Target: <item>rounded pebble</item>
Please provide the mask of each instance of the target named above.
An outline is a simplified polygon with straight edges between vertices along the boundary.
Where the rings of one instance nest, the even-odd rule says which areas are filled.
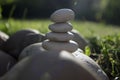
[[[48,41],[44,41],[42,44],[43,48],[47,50],[65,50],[69,52],[73,52],[77,50],[78,48],[78,44],[77,43],[73,41],[67,42],[58,42]]]
[[[60,33],[65,32],[71,31],[73,27],[72,27],[71,23],[58,23],[56,24],[57,23],[49,25],[49,29],[53,32],[62,32]]]
[[[51,15],[50,19],[51,17],[51,21],[58,23],[61,22],[66,22],[74,19],[75,15],[75,13],[70,9],[60,9],[56,11]]]
[[[73,39],[74,35],[70,32],[64,33],[59,33],[49,32],[51,33],[47,33],[46,36],[49,40],[54,41],[68,41],[72,39]]]

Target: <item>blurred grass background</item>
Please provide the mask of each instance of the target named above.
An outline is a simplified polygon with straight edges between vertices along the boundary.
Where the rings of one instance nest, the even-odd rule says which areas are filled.
[[[98,36],[103,37],[107,35],[120,34],[120,27],[118,26],[107,24],[103,23],[99,23],[86,21],[78,21],[74,20],[76,21],[71,21],[72,24],[74,29],[78,30],[80,33],[82,35],[86,37]],[[51,20],[49,19],[33,20],[22,20],[10,19],[8,20],[1,20],[0,23],[0,30],[1,30],[10,35],[11,35],[17,31],[19,30],[28,28],[40,30],[39,31],[44,34],[48,32],[49,32],[48,26],[54,22],[49,21]]]

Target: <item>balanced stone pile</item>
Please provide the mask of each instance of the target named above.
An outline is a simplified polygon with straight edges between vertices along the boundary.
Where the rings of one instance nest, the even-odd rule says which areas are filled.
[[[25,40],[17,40],[18,43],[15,44],[15,43],[12,48],[9,46],[8,48],[13,49],[12,50],[12,53],[9,55],[7,55],[1,51],[0,52],[0,71],[2,71],[1,75],[0,80],[109,80],[107,76],[97,63],[89,57],[82,53],[80,51],[77,44],[73,40],[72,42],[73,35],[70,31],[72,30],[72,25],[68,22],[73,19],[74,19],[74,12],[70,9],[61,9],[56,11],[51,15],[51,19],[54,23],[49,26],[49,29],[52,31],[48,33],[47,32],[46,37],[49,39],[41,43],[41,37],[39,37],[35,38],[33,35],[27,36],[25,34],[27,35],[26,31],[26,29],[24,34],[21,38],[19,39],[24,38],[26,39]],[[12,54],[13,52],[20,49],[14,47],[20,43],[23,44],[21,41],[25,42],[25,46],[29,44],[31,44],[31,45],[27,46],[20,54],[16,53],[17,54]],[[13,42],[16,37],[17,36],[24,33],[22,33],[20,31],[10,39],[8,41],[11,45],[12,44],[11,41]],[[11,55],[15,57],[19,57],[19,59],[20,59],[14,67],[12,67],[16,62],[17,61],[10,56]],[[27,30],[27,32],[32,32]],[[27,37],[27,39],[25,38],[26,37]],[[31,43],[35,42],[32,44]]]
[[[72,40],[74,36],[70,31],[72,30],[72,26],[70,22],[69,21],[73,19],[74,19],[75,15],[73,11],[70,9],[60,9],[56,11],[51,15],[51,21],[55,22],[53,24],[49,25],[49,30],[50,28],[51,32],[47,33],[46,36],[48,39],[49,40],[44,41],[42,45],[44,49],[45,48],[47,50],[65,50],[69,52],[73,52],[77,50],[78,48],[78,44],[76,42],[72,41]]]

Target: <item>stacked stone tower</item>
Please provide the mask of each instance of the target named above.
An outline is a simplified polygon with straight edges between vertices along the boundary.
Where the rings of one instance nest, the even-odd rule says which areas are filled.
[[[72,26],[70,22],[69,21],[73,19],[74,19],[75,15],[73,11],[70,9],[60,9],[56,11],[51,15],[51,21],[55,22],[54,23],[50,25],[49,24],[49,29],[52,31],[48,33],[47,32],[46,37],[49,39],[45,41],[42,43],[43,48],[47,50],[65,50],[69,52],[75,52],[78,48],[78,44],[76,42],[72,41],[72,40],[74,36],[70,31],[71,31],[73,27]]]

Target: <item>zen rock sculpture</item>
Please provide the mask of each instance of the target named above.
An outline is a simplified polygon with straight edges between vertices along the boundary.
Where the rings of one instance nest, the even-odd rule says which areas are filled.
[[[78,45],[76,42],[72,41],[73,35],[71,32],[72,28],[71,24],[67,22],[69,21],[73,19],[74,19],[74,12],[70,9],[62,9],[55,11],[51,16],[51,20],[55,23],[51,25],[50,24],[49,29],[52,31],[48,33],[47,32],[46,37],[49,39],[41,43],[33,44],[29,46],[23,50],[19,57],[19,59],[22,59],[6,74],[0,78],[0,80],[109,80],[107,76],[97,63],[89,57],[82,53],[84,52],[79,48],[78,49]]]
[[[78,48],[78,44],[76,42],[72,41],[72,40],[74,36],[70,31],[72,30],[72,26],[70,22],[69,21],[74,19],[75,15],[73,11],[70,9],[62,9],[55,11],[51,16],[51,21],[55,22],[54,23],[53,25],[52,23],[49,27],[49,28],[52,32],[47,33],[46,36],[48,39],[49,40],[44,41],[42,44],[43,48],[45,48],[47,50],[67,50],[69,52],[73,52],[77,50]]]

